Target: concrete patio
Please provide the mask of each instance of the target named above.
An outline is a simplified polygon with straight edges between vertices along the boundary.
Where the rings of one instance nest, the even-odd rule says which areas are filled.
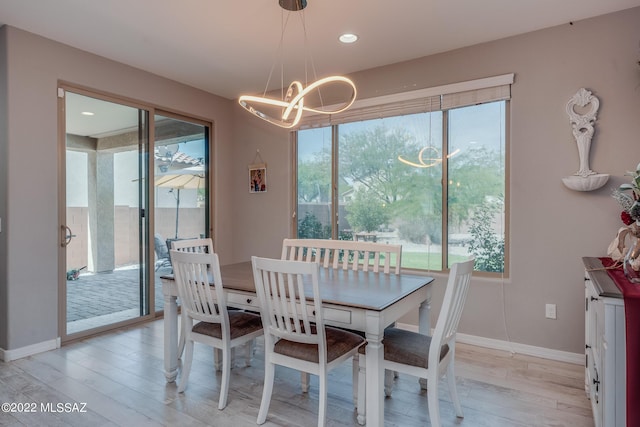
[[[138,268],[121,268],[108,273],[89,273],[81,274],[77,280],[67,282],[67,334],[69,334],[99,326],[134,318],[140,316],[140,307],[139,272]],[[160,276],[171,273],[171,267],[164,267],[155,272],[155,311],[162,311],[164,303]]]

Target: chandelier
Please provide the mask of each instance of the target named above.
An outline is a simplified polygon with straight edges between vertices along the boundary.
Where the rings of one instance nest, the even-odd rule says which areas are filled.
[[[305,86],[298,80],[291,82],[286,91],[279,99],[267,97],[267,90],[273,70],[273,66],[262,96],[242,95],[238,100],[240,105],[250,113],[272,124],[285,128],[291,128],[298,125],[304,111],[319,114],[336,114],[344,111],[352,105],[356,98],[356,88],[354,83],[347,77],[336,75],[318,79],[313,68],[315,81]],[[327,107],[323,105],[321,89],[333,90],[337,87],[342,87],[348,89],[349,95],[344,102]],[[307,0],[279,0],[279,4],[283,10],[300,13],[304,30],[305,50],[307,41],[303,10],[307,5]],[[287,18],[282,28],[279,50],[281,50],[289,14],[287,14]]]

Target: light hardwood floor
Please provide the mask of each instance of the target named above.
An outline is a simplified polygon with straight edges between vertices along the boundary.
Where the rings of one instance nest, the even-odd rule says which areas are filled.
[[[212,354],[209,348],[197,345],[189,383],[184,394],[177,394],[175,383],[167,384],[163,374],[163,338],[162,319],[139,326],[132,327],[70,344],[58,349],[7,363],[0,362],[0,403],[11,403],[17,410],[22,403],[36,412],[0,412],[0,426],[255,426],[262,391],[263,371],[261,339],[251,367],[235,367],[232,372],[228,406],[222,412],[217,409],[219,377],[213,370]],[[459,391],[465,415],[463,419],[456,419],[446,388],[446,381],[441,381],[440,404],[443,426],[491,427],[548,426],[590,427],[594,425],[588,400],[584,391],[584,368],[581,366],[458,344],[456,360]],[[300,374],[283,368],[277,370],[273,397],[266,426],[316,426],[318,398],[317,382],[313,377],[309,394],[300,393]],[[411,427],[429,425],[426,392],[420,392],[416,378],[401,375],[396,381],[393,396],[385,400],[385,426]],[[328,426],[357,426],[351,396],[351,367],[348,363],[331,374],[328,404]],[[83,410],[87,412],[64,412],[64,409]],[[240,356],[236,362],[243,366]],[[63,412],[56,412],[60,405]]]

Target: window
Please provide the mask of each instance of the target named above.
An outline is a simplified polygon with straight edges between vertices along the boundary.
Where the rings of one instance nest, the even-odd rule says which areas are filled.
[[[474,254],[476,261],[476,270],[494,273],[505,273],[505,243],[507,232],[505,208],[506,196],[506,131],[509,85],[500,87],[444,94],[376,107],[352,110],[338,123],[311,123],[296,133],[297,167],[297,190],[296,233],[299,238],[327,238],[398,243],[403,245],[402,268],[444,270],[453,263]]]

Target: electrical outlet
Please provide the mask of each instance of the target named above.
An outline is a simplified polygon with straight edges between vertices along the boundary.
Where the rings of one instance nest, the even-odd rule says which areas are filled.
[[[557,318],[556,313],[556,304],[546,304],[545,309],[545,317],[549,319],[555,319]]]

